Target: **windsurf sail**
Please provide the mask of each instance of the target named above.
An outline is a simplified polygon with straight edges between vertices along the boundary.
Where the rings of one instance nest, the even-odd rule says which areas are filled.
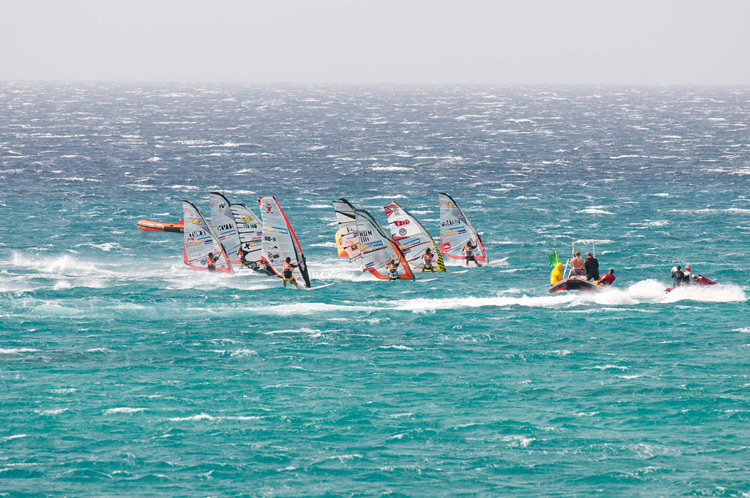
[[[384,207],[386,217],[389,223],[389,228],[393,239],[397,244],[412,267],[423,266],[423,257],[428,249],[430,249],[436,262],[437,271],[445,271],[445,265],[442,256],[433,239],[421,223],[403,207],[395,201]]]
[[[245,262],[252,263],[261,261],[262,253],[262,248],[263,228],[260,220],[244,203],[230,204],[231,211],[234,217],[241,246],[245,252]]]
[[[231,263],[238,265],[242,264],[237,253],[241,243],[238,234],[236,222],[228,200],[220,193],[215,192],[210,192],[211,214],[211,224],[225,249]]]
[[[337,247],[341,246],[338,254],[345,253],[344,257],[348,257],[352,263],[360,265],[360,244],[355,213],[355,207],[344,198],[333,201],[333,205],[339,229],[338,233],[341,239],[337,239]]]
[[[184,263],[192,268],[208,271],[207,258],[211,253],[215,260],[215,271],[223,273],[233,273],[228,256],[218,236],[207,222],[200,211],[190,201],[183,201],[184,239]]]
[[[459,207],[452,197],[445,193],[439,193],[440,219],[441,228],[440,231],[440,252],[444,255],[453,259],[461,260],[465,260],[463,249],[470,240],[476,246],[473,253],[477,261],[483,262],[487,261],[486,253],[479,234]]]
[[[400,248],[386,233],[373,217],[365,210],[355,209],[354,213],[356,221],[361,256],[360,260],[363,271],[368,271],[378,278],[388,280],[392,279],[388,267],[391,259],[398,263],[397,274],[399,279],[415,279],[409,264]]]
[[[263,234],[261,258],[268,264],[277,276],[282,277],[282,266],[288,256],[291,260],[291,264],[296,265],[294,271],[295,277],[301,276],[305,287],[311,287],[308,271],[303,253],[296,236],[283,211],[274,197],[262,197],[259,202],[263,224]]]

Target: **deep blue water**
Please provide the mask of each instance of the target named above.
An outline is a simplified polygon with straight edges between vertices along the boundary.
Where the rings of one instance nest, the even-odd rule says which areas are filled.
[[[750,277],[750,88],[225,86],[1,83],[0,88],[0,332],[0,496],[380,496],[750,496],[750,311],[747,300]],[[335,256],[332,200],[344,196],[385,222],[382,206],[395,199],[438,234],[437,191],[450,192],[481,232],[491,258],[509,257],[506,264],[437,276],[433,281],[378,282]],[[336,283],[318,291],[284,290],[279,280],[242,272],[229,276],[196,272],[182,264],[181,235],[137,231],[138,219],[178,220],[184,198],[207,211],[211,189],[252,206],[261,195],[275,195],[293,225],[307,257],[314,284]],[[581,251],[595,250],[603,268],[616,269],[615,287],[597,295],[548,295],[548,252],[569,253],[572,240]],[[723,285],[665,293],[671,266],[686,263]]]

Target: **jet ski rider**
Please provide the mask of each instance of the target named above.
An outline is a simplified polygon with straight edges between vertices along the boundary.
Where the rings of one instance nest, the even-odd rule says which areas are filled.
[[[682,270],[680,265],[675,266],[677,267],[672,268],[671,276],[673,279],[673,284],[675,288],[681,286],[684,280],[685,276]]]

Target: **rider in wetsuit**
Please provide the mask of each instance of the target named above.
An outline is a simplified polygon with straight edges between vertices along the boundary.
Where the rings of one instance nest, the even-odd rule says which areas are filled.
[[[463,251],[466,262],[466,266],[468,267],[470,261],[474,261],[477,267],[481,267],[482,266],[476,259],[473,253],[477,246],[477,245],[473,243],[470,239],[463,248]]]
[[[434,272],[436,271],[433,265],[434,256],[430,248],[427,248],[422,258],[423,262],[422,272],[429,271]]]
[[[299,288],[299,285],[293,275],[293,270],[298,266],[291,263],[291,258],[288,256],[282,266],[282,278],[284,287],[286,288],[288,282],[294,283],[296,287]]]
[[[209,252],[207,257],[206,258],[206,262],[207,268],[209,272],[213,272],[216,271],[216,267],[215,267],[217,260],[214,256],[213,252]]]
[[[398,268],[400,264],[399,262],[395,261],[395,259],[391,258],[388,263],[386,267],[389,272],[389,276],[390,280],[399,280],[400,278],[398,272]]]

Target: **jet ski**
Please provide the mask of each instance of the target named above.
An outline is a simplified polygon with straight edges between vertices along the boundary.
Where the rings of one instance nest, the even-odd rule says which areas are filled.
[[[683,283],[682,287],[683,286],[690,286],[694,285],[703,286],[717,285],[719,283],[701,275],[699,275],[692,280],[693,281]],[[677,287],[667,287],[665,292],[670,292]]]
[[[166,232],[183,233],[184,229],[184,223],[182,219],[177,223],[172,223],[155,221],[145,220],[139,220],[136,227],[145,232],[152,232],[157,231]]]

